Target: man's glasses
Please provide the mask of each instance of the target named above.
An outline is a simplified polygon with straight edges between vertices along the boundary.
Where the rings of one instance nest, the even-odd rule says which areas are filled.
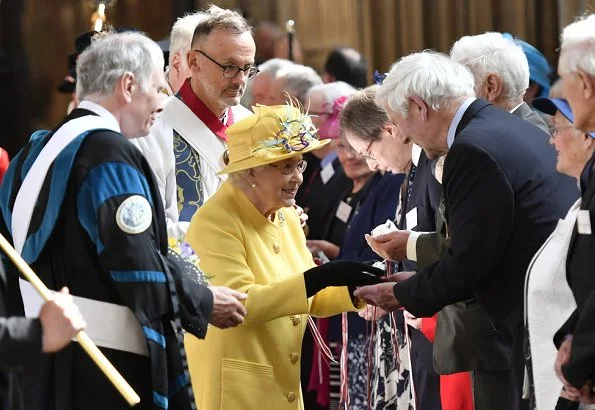
[[[232,64],[230,65],[223,65],[218,62],[209,56],[201,50],[192,50],[199,53],[218,66],[223,70],[223,76],[228,79],[233,79],[238,75],[240,71],[244,72],[248,79],[251,79],[259,73],[259,69],[253,65],[248,65],[243,68],[237,66]]]
[[[305,160],[300,160],[299,162],[295,163],[289,163],[282,166],[280,166],[273,164],[268,164],[269,166],[274,167],[280,170],[281,170],[282,174],[285,175],[291,175],[296,168],[301,175],[305,170],[307,166],[307,161]]]
[[[375,161],[376,159],[375,158],[370,152],[372,145],[376,140],[372,139],[374,140],[371,140],[365,152],[360,155],[365,159]]]

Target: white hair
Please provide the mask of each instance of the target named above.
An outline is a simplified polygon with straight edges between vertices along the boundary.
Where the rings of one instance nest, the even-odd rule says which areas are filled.
[[[414,95],[424,100],[433,110],[449,107],[452,101],[464,96],[474,96],[474,78],[468,69],[443,54],[431,51],[424,51],[411,54],[402,58],[393,65],[377,92],[376,101],[380,106],[389,108],[394,112],[406,117],[408,113],[408,99]]]
[[[508,101],[520,100],[529,86],[529,68],[528,61],[521,47],[512,40],[503,37],[501,33],[493,32],[487,32],[483,34],[471,36],[464,36],[454,43],[450,52],[450,58],[466,66],[474,75],[476,87],[484,82],[488,75],[495,74],[501,78],[503,83],[505,96]]]
[[[127,73],[132,73],[137,81],[140,88],[146,91],[150,86],[150,77],[155,67],[163,67],[164,63],[163,53],[158,45],[142,33],[136,32],[124,32],[120,33],[109,33],[94,36],[91,44],[79,57],[77,61],[77,73],[76,92],[79,102],[90,95],[103,96],[108,96],[112,94],[116,81]]]
[[[565,27],[562,33],[561,40],[561,55],[558,68],[564,72],[575,72],[581,69],[590,75],[595,77],[595,14],[591,14]]]
[[[291,64],[291,65],[281,69],[277,73],[277,79],[283,83],[283,89],[291,96],[298,99],[303,104],[306,100],[306,95],[310,88],[323,83],[320,77],[313,68],[298,64]]]
[[[286,59],[278,58],[273,58],[264,62],[258,66],[259,72],[269,74],[274,78],[276,78],[279,71],[294,64],[292,61]]]
[[[194,12],[196,13],[187,14],[182,17],[178,18],[172,28],[170,35],[169,60],[168,64],[171,65],[174,56],[177,52],[184,56],[191,48],[192,39],[196,26],[207,16],[202,12]]]
[[[310,88],[307,93],[307,100],[311,99],[311,98],[314,93],[322,93],[324,96],[325,105],[326,105],[330,108],[332,108],[334,102],[339,98],[344,96],[349,97],[357,91],[354,87],[347,83],[342,81],[330,82],[332,83],[322,84],[316,85]]]

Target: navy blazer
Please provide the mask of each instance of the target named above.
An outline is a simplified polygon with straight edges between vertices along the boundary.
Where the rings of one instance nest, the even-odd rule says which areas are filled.
[[[407,310],[419,317],[431,316],[445,306],[474,296],[485,308],[490,317],[510,341],[522,323],[524,278],[529,262],[534,254],[553,230],[559,218],[563,217],[577,197],[576,189],[560,178],[556,170],[556,156],[549,144],[547,135],[531,124],[482,100],[475,100],[466,111],[457,128],[455,140],[445,161],[443,173],[443,188],[446,212],[447,234],[451,240],[449,248],[441,260],[425,268],[408,280],[394,286],[395,296]]]

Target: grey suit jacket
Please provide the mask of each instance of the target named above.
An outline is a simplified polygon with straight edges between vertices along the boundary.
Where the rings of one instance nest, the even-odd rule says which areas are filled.
[[[512,112],[513,115],[515,115],[539,128],[547,134],[550,135],[550,131],[547,123],[543,116],[533,110],[527,103],[523,102],[519,107]]]

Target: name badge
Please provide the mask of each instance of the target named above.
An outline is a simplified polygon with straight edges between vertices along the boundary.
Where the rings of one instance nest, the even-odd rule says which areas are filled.
[[[334,176],[335,172],[332,163],[330,163],[323,167],[320,174],[323,183],[325,184]]]
[[[577,217],[577,226],[578,234],[588,235],[592,234],[590,215],[589,210],[579,210]]]
[[[348,221],[352,211],[352,207],[350,205],[343,201],[342,200],[338,207],[335,215],[338,219],[345,223]]]
[[[416,227],[418,222],[417,219],[417,207],[416,207],[407,212],[406,217],[406,226],[407,230],[411,230],[415,228]]]

